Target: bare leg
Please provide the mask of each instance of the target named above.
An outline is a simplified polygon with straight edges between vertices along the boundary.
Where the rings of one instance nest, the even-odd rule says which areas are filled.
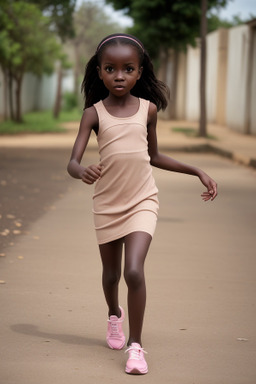
[[[146,300],[146,289],[144,273],[144,263],[152,238],[147,232],[134,232],[124,237],[125,249],[125,262],[124,275],[128,288],[128,300],[129,322],[129,337],[127,345],[130,345],[134,342],[141,344],[141,337],[144,315]]]
[[[121,274],[121,267],[122,253],[123,239],[119,239],[112,242],[100,245],[99,247],[100,251],[103,268],[102,277],[102,283],[105,296],[107,304],[109,308],[109,316],[114,315],[120,317],[121,315],[118,298],[118,285],[120,280]]]

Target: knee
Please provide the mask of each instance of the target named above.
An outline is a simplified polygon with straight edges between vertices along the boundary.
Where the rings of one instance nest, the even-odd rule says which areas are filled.
[[[103,270],[103,284],[109,286],[113,286],[118,284],[120,280],[120,273],[114,272],[104,272]]]
[[[138,289],[143,283],[144,285],[144,275],[143,271],[139,271],[132,269],[130,270],[125,270],[124,272],[124,276],[127,286],[132,289]]]

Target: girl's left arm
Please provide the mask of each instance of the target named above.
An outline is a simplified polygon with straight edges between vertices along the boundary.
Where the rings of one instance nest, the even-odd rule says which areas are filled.
[[[156,128],[157,122],[157,109],[154,103],[150,103],[149,109],[148,120],[148,150],[151,161],[151,165],[161,169],[176,172],[197,176],[198,176],[203,185],[207,188],[207,191],[201,194],[203,201],[214,200],[217,195],[217,186],[216,182],[200,169],[177,161],[170,157],[159,153],[158,149],[157,140]]]

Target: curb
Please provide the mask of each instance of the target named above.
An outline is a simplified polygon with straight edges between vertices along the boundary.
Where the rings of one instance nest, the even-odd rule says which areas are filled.
[[[179,152],[202,153],[214,153],[216,154],[234,161],[240,164],[251,167],[255,169],[256,169],[256,158],[251,158],[242,154],[230,151],[214,145],[208,143],[202,144],[189,145],[181,146],[175,146],[175,147],[162,144],[159,143],[159,148],[163,151]]]

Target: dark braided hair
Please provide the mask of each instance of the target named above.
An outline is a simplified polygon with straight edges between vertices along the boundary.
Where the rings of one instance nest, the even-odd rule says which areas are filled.
[[[168,87],[161,81],[156,78],[151,60],[141,41],[132,35],[117,33],[118,34],[113,34],[106,37],[100,42],[94,55],[89,61],[85,69],[85,75],[81,87],[81,92],[84,92],[85,104],[84,108],[90,107],[97,102],[107,97],[109,93],[103,82],[99,77],[97,67],[100,66],[102,55],[106,46],[121,44],[123,45],[128,44],[136,48],[139,56],[140,66],[143,67],[142,75],[134,87],[131,91],[131,95],[149,100],[157,106],[157,110],[163,109],[167,108],[169,93]]]

